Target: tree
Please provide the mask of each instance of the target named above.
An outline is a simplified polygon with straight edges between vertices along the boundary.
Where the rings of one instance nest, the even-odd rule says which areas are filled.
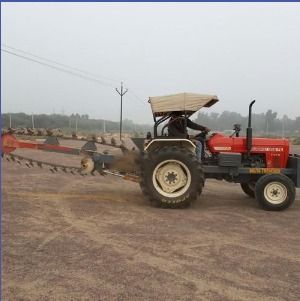
[[[269,109],[266,113],[265,117],[266,119],[266,131],[267,135],[268,133],[273,131],[275,130],[274,126],[274,122],[277,116],[277,112],[273,112],[273,111]]]

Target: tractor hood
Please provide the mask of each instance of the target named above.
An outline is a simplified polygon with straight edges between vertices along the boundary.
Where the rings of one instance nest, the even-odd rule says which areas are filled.
[[[166,112],[181,111],[190,112],[188,113],[193,113],[197,111],[203,107],[209,107],[216,103],[218,100],[217,96],[213,95],[209,95],[192,93],[178,93],[180,94],[167,95],[165,96],[149,97],[149,101],[153,114],[159,116]]]

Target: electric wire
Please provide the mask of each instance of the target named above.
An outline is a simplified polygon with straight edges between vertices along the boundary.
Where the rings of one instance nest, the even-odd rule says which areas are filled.
[[[7,45],[2,43],[3,47],[11,49],[27,55],[29,55],[43,61],[51,63],[51,66],[50,65],[43,62],[38,61],[29,57],[26,57],[19,54],[2,48],[1,50],[5,52],[13,55],[18,56],[24,59],[50,67],[63,72],[78,76],[82,78],[91,80],[109,86],[113,87],[112,84],[109,84],[102,81],[101,78],[107,80],[114,82],[121,82],[118,80],[107,77],[98,75],[66,64],[61,63],[51,59],[43,57],[21,49]],[[140,104],[146,105],[146,102],[140,97],[130,88],[128,92],[131,93],[134,98],[139,101]],[[59,66],[63,67],[63,69],[56,67]],[[80,74],[76,73],[78,72],[83,73],[81,74]],[[58,66],[53,66],[52,64],[54,64]],[[72,70],[77,72],[75,72],[69,71]],[[67,69],[66,68],[70,69],[70,70],[65,70]],[[83,75],[85,75],[87,76],[81,76]]]
[[[1,50],[1,51],[23,59],[26,60],[31,61],[50,68],[75,76],[88,80],[95,82],[99,84],[107,86],[114,87],[112,84],[108,83],[106,83],[98,79],[81,74],[59,67],[43,62],[39,61],[35,59],[24,56],[8,50],[2,49]]]
[[[131,88],[127,88],[129,89],[128,92],[133,96],[135,100],[139,101],[140,104],[145,105],[146,105],[146,101],[141,98],[138,96],[137,95]]]
[[[12,49],[25,54],[39,59],[39,60],[26,56],[20,54],[6,49],[1,48],[1,51],[14,56],[36,63],[65,73],[98,83],[99,84],[111,87],[115,87],[112,84],[103,82],[98,78],[94,78],[98,76],[86,71],[66,65],[50,59],[40,56],[31,53],[17,48],[3,44],[1,45],[7,48]],[[141,106],[145,106],[147,102],[143,101],[131,88],[127,91],[132,95],[128,98],[133,100]],[[113,80],[102,76],[102,78],[117,82],[117,80]],[[46,62],[39,61],[43,60]],[[70,71],[72,70],[77,72]]]
[[[101,78],[110,81],[119,83],[121,81],[119,80],[113,79],[108,77],[96,74],[80,69],[76,67],[73,67],[69,65],[61,63],[57,61],[44,57],[40,56],[24,50],[14,47],[4,44],[1,45],[7,48],[17,51],[21,53],[26,54],[39,59],[43,60],[47,62],[53,63],[59,66],[70,69],[74,71],[82,73],[100,80]]]

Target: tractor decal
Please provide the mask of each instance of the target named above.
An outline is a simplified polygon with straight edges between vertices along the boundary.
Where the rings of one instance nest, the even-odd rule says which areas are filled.
[[[277,147],[254,147],[253,146],[252,151],[264,152],[268,151],[266,152],[283,152],[284,150],[284,149],[280,147],[281,148]]]
[[[250,168],[249,171],[251,174],[279,174],[281,173],[281,169],[279,168]]]
[[[225,146],[219,147],[221,146],[216,146],[215,145],[214,150],[219,151],[230,151],[232,148],[229,146]]]

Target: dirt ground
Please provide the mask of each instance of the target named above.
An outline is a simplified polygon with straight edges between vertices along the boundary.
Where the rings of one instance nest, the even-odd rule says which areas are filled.
[[[152,208],[143,197],[137,184],[110,177],[85,177],[51,173],[43,169],[21,167],[4,161],[2,165],[2,300],[37,300],[41,301],[52,300],[198,300],[226,301],[281,300],[300,301],[300,190],[292,207],[282,212],[269,212],[261,210],[254,200],[244,195],[238,184],[208,180],[201,197],[191,208],[183,210],[171,210]]]

